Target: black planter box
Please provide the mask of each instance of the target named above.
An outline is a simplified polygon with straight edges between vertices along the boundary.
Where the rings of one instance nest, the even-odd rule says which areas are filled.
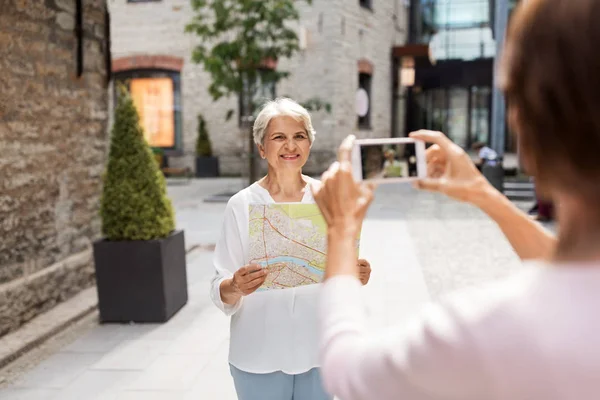
[[[99,240],[94,243],[94,257],[99,303],[100,318],[102,322],[141,322],[154,323],[167,321],[188,302],[185,243],[183,231],[174,231],[168,238],[145,241],[117,241]]]
[[[202,157],[196,156],[196,177],[219,177],[219,161],[217,157]]]

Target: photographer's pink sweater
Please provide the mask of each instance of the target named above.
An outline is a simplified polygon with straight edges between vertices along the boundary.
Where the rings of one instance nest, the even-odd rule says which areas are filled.
[[[321,301],[321,357],[322,373],[327,390],[342,400],[382,400],[391,399],[432,400],[451,399],[474,400],[498,399],[509,400],[575,400],[600,399],[600,265],[548,265],[531,263],[519,274],[494,285],[453,295],[444,302],[427,306],[411,324],[384,332],[376,337],[366,334],[367,320],[361,298],[361,283],[353,277],[339,276],[326,281]]]

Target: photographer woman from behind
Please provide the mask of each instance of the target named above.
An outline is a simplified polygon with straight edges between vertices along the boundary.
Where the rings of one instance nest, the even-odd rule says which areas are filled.
[[[600,342],[597,338],[600,322],[596,317],[600,304],[600,163],[600,52],[596,49],[600,39],[600,3],[596,0],[530,0],[521,4],[513,16],[503,57],[503,87],[507,100],[510,126],[517,136],[527,169],[534,176],[539,187],[559,205],[555,213],[560,228],[557,242],[541,235],[525,249],[537,248],[544,259],[526,263],[522,271],[510,278],[485,287],[458,293],[439,303],[428,305],[409,326],[392,329],[378,337],[367,336],[355,257],[352,251],[353,240],[372,198],[372,188],[353,182],[349,160],[350,139],[340,148],[340,161],[324,174],[321,187],[313,189],[315,198],[328,222],[329,249],[326,277],[321,302],[322,373],[327,391],[345,400],[384,399],[512,399],[596,399],[600,390]],[[466,153],[440,133],[420,132],[413,136],[436,144],[437,157],[429,157],[429,169],[433,176],[419,184],[421,188],[440,191],[452,197],[478,205],[495,220],[499,215],[487,203],[505,204],[505,200],[486,183]]]

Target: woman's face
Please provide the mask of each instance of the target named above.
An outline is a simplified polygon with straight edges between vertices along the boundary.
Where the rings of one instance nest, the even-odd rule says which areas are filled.
[[[274,117],[270,122],[264,137],[262,146],[258,146],[261,157],[266,158],[269,166],[277,170],[300,170],[306,162],[310,152],[311,144],[307,133],[302,123],[288,116]]]

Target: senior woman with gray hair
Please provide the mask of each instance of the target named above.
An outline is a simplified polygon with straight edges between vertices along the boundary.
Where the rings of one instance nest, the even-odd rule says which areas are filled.
[[[308,158],[315,136],[310,116],[306,109],[290,99],[282,98],[267,103],[256,118],[253,130],[254,140],[262,158],[268,161],[268,173],[264,178],[242,190],[230,199],[226,209],[221,236],[215,250],[215,274],[212,280],[211,297],[216,306],[231,317],[229,363],[239,400],[324,400],[332,398],[323,390],[318,367],[318,344],[317,307],[321,284],[253,293],[264,283],[268,272],[259,265],[249,265],[249,205],[297,202],[314,203],[310,188],[316,181],[301,173]],[[362,283],[367,284],[370,274],[370,265],[364,260],[358,260]]]

